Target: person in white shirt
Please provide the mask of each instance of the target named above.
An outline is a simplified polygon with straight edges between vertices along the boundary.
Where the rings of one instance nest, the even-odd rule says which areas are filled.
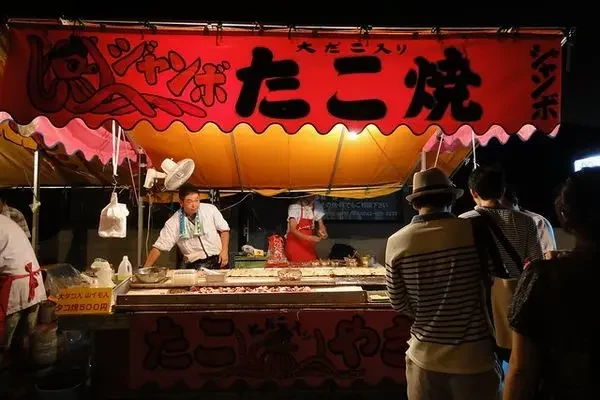
[[[41,272],[38,262],[31,244],[21,227],[8,217],[0,214],[0,365],[3,361],[5,353],[9,350],[16,335],[27,337],[32,333],[36,325],[39,306],[40,302],[46,300],[46,294]]]
[[[185,268],[197,268],[204,267],[214,269],[227,267],[229,260],[229,235],[230,227],[218,209],[213,205],[200,202],[200,196],[197,189],[184,184],[179,191],[181,209],[167,220],[145,262],[144,267],[153,266],[162,251],[170,252],[176,244],[184,257]]]
[[[310,195],[295,203],[290,205],[288,209],[288,231],[286,237],[286,255],[289,261],[294,262],[309,262],[317,259],[316,244],[322,240],[328,237],[327,230],[323,220],[325,214],[322,205],[316,200],[314,195]],[[315,224],[318,224],[318,232],[315,236]]]
[[[514,187],[508,186],[502,199],[502,203],[504,206],[526,214],[533,218],[535,222],[543,253],[545,255],[557,250],[557,246],[553,228],[550,222],[543,216],[520,207],[518,196]]]

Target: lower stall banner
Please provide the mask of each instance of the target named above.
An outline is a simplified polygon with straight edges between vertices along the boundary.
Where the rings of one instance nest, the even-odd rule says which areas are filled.
[[[144,313],[133,315],[130,333],[130,390],[155,385],[162,389],[183,385],[197,390],[210,383],[225,390],[244,381],[246,387],[259,388],[268,382],[280,387],[308,386],[316,388],[332,381],[342,388],[354,386],[357,382],[366,386],[375,386],[385,382],[401,385],[405,383],[405,353],[409,336],[409,321],[392,310],[363,311],[302,311],[274,312],[270,311],[202,313],[178,313],[166,314]]]

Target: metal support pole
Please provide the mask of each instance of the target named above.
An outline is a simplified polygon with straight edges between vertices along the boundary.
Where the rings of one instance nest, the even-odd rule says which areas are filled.
[[[138,213],[137,240],[137,267],[141,267],[143,264],[143,245],[144,223],[144,212],[143,193],[144,173],[147,166],[146,161],[146,155],[140,151],[138,154]]]
[[[33,178],[33,182],[32,223],[32,229],[31,236],[32,246],[37,256],[39,247],[39,202],[40,184],[39,180],[40,164],[39,160],[40,156],[40,151],[36,150],[34,153]]]
[[[219,190],[214,189],[210,189],[209,192],[209,200],[211,203],[213,205],[219,209],[221,208],[220,203],[220,194]]]

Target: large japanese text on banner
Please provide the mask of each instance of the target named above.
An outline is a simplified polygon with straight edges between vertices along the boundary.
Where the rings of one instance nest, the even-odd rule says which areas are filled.
[[[409,337],[409,320],[392,310],[360,312],[335,311],[264,312],[256,311],[233,313],[218,313],[138,314],[134,315],[130,332],[130,387],[135,388],[156,383],[161,388],[167,388],[182,382],[192,388],[203,388],[209,381],[216,382],[220,388],[227,388],[242,379],[251,387],[258,387],[268,381],[276,381],[280,387],[289,387],[302,380],[311,387],[317,387],[328,381],[334,380],[340,387],[349,387],[357,380],[372,386],[385,380],[404,384],[405,354]]]
[[[2,108],[22,123],[44,114],[59,127],[74,118],[81,118],[92,128],[115,118],[127,130],[143,119],[162,131],[178,120],[195,132],[211,121],[227,132],[243,121],[260,133],[271,124],[281,124],[291,134],[305,124],[312,124],[321,132],[326,132],[341,122],[351,130],[360,130],[369,124],[376,124],[385,135],[404,123],[418,135],[434,123],[450,134],[463,124],[470,124],[477,133],[484,133],[493,125],[500,125],[509,132],[517,132],[524,124],[531,124],[548,133],[559,123],[562,67],[560,36],[522,35],[518,38],[502,38],[497,36],[449,37],[372,36],[366,39],[353,35],[326,37],[244,34],[213,36],[198,34],[149,33],[60,29],[11,29],[11,47],[0,85]]]

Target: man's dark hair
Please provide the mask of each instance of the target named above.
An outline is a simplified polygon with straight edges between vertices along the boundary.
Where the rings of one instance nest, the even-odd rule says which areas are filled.
[[[477,168],[470,173],[468,184],[470,189],[476,192],[482,200],[497,200],[501,199],[506,189],[506,180],[504,170],[495,164],[494,166],[483,166]]]
[[[412,208],[419,209],[425,207],[440,208],[451,207],[454,203],[454,195],[447,193],[440,193],[436,194],[429,194],[417,197],[411,201]]]
[[[187,184],[181,186],[178,193],[180,201],[183,201],[185,197],[189,195],[190,194],[199,193],[197,188],[191,185]]]

